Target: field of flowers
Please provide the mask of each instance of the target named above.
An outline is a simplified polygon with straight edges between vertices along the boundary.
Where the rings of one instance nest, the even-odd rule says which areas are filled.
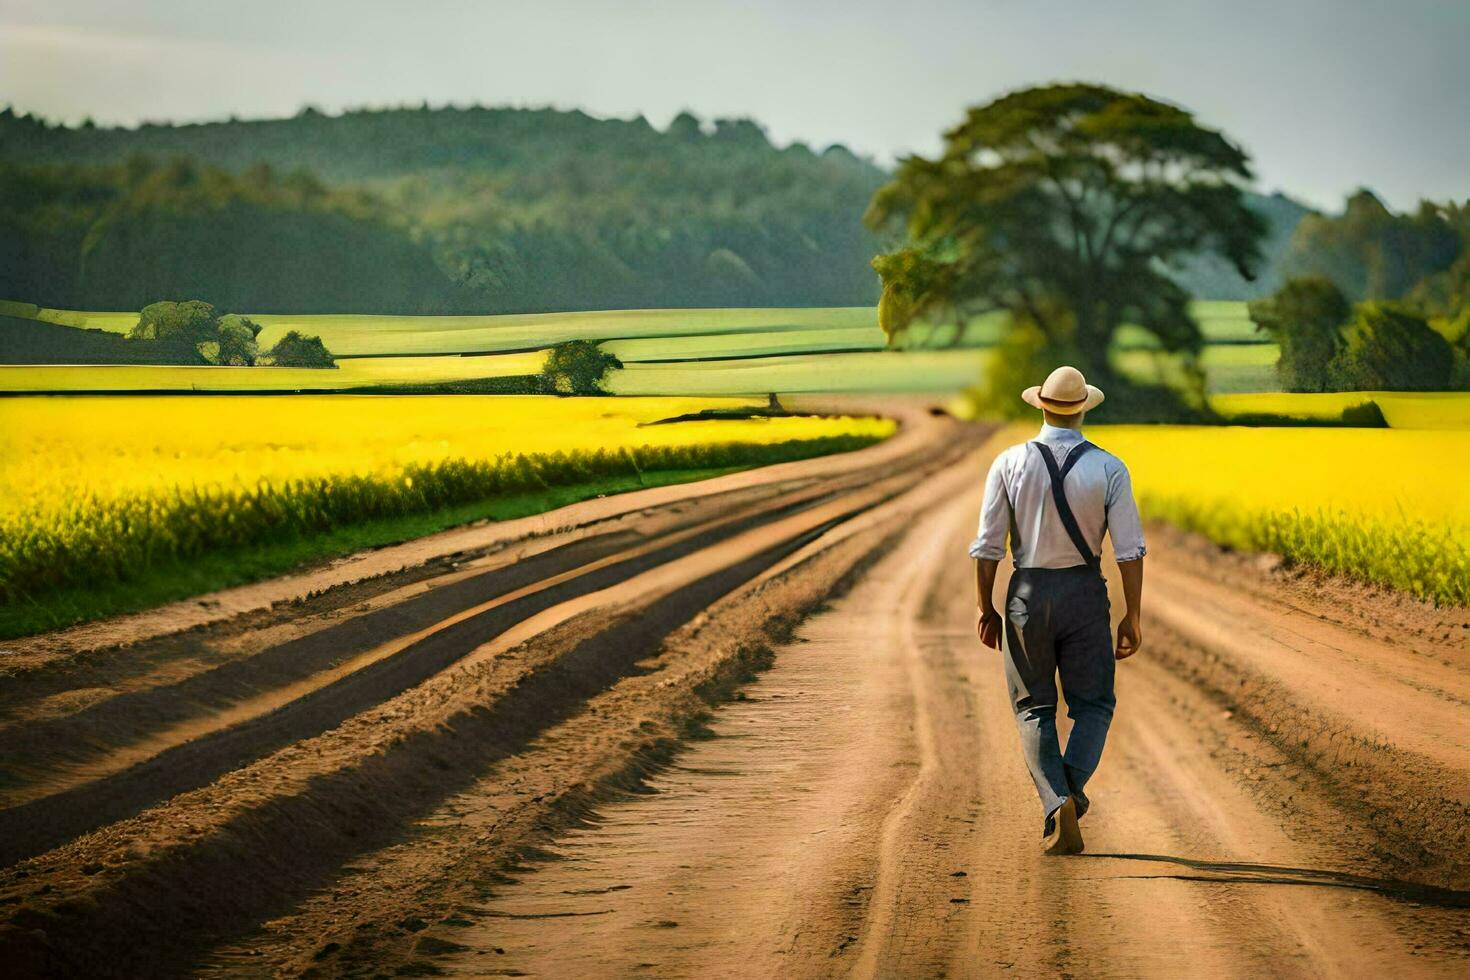
[[[1149,517],[1177,524],[1232,547],[1272,552],[1331,572],[1401,589],[1421,598],[1449,604],[1470,604],[1470,431],[1465,430],[1144,426],[1089,426],[1089,439],[1127,461],[1142,508]]]
[[[1348,392],[1304,393],[1272,392],[1214,395],[1210,400],[1212,407],[1224,417],[1258,414],[1272,414],[1307,420],[1334,421],[1340,419],[1344,410],[1370,403],[1376,403],[1389,427],[1411,429],[1470,429],[1470,392],[1393,392],[1354,391]]]
[[[791,418],[687,422],[650,426],[643,423],[704,409],[755,404],[737,399],[566,399],[506,396],[367,397],[242,395],[205,397],[18,397],[0,401],[0,604],[30,602],[56,589],[96,587],[141,576],[151,567],[190,557],[470,502],[658,471],[702,471],[760,464],[858,448],[892,434],[891,421],[865,418]]]
[[[319,391],[389,385],[424,385],[446,382],[531,375],[541,371],[545,357],[544,351],[469,357],[454,355],[415,357],[371,357],[342,359],[335,370],[279,367],[112,365],[0,365],[0,392],[60,392],[257,391]]]

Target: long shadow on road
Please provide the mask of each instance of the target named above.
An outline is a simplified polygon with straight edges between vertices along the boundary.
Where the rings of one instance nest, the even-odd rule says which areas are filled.
[[[1210,883],[1291,885],[1346,888],[1370,891],[1396,899],[1443,908],[1470,908],[1470,891],[1444,888],[1396,879],[1380,878],[1326,870],[1251,863],[1206,861],[1174,856],[1132,853],[1093,853],[1079,856],[1087,858],[1164,863],[1186,868],[1196,873],[1174,873],[1118,876],[1139,879],[1162,878]]]
[[[598,569],[464,619],[387,657],[270,712],[169,748],[129,769],[0,812],[0,866],[7,866],[41,853],[100,826],[134,815],[152,804],[203,785],[288,744],[310,738],[441,671],[512,626],[556,604],[597,591],[739,534],[815,507],[835,496],[823,493],[716,525],[668,545]]]
[[[194,974],[194,958],[207,946],[241,935],[260,922],[285,911],[328,883],[353,858],[399,839],[436,805],[486,775],[496,763],[524,749],[538,735],[576,713],[595,695],[640,670],[638,663],[655,652],[667,636],[720,598],[852,515],[831,519],[730,566],[693,581],[619,621],[527,676],[495,703],[470,709],[438,727],[409,734],[389,748],[345,769],[314,777],[301,793],[260,803],[201,840],[183,844],[144,870],[119,877],[82,903],[73,903],[63,912],[19,909],[12,920],[21,928],[0,934],[0,954],[46,975],[165,976]]]

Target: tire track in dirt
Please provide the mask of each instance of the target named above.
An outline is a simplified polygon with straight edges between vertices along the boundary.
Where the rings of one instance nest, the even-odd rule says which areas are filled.
[[[941,563],[950,556],[957,529],[953,520],[929,523],[914,546],[918,550],[897,603],[889,614],[888,646],[902,663],[912,703],[913,778],[884,820],[878,844],[874,882],[863,928],[859,934],[853,975],[863,977],[890,975],[897,966],[916,974],[929,974],[935,971],[933,936],[946,930],[959,902],[910,900],[916,888],[935,898],[941,884],[953,892],[953,872],[939,867],[948,849],[948,835],[931,836],[925,815],[943,811],[947,818],[972,820],[974,811],[953,779],[956,770],[946,757],[966,741],[966,732],[949,731],[932,707],[937,694],[924,660],[932,652],[920,636],[920,617]],[[965,718],[964,707],[946,703],[943,719]]]
[[[490,571],[459,577],[389,606],[375,609],[244,657],[167,682],[138,687],[77,710],[32,721],[14,722],[0,732],[0,753],[6,760],[0,805],[11,807],[127,767],[168,747],[230,725],[226,712],[245,718],[265,711],[242,709],[242,702],[279,692],[278,706],[305,692],[291,686],[330,670],[347,674],[354,658],[381,650],[387,637],[413,637],[444,623],[447,617],[624,550],[635,543],[627,532],[579,541]],[[122,745],[128,747],[131,758],[99,759]],[[180,729],[180,734],[170,737],[168,729]],[[140,745],[146,738],[155,745]]]
[[[517,800],[554,798],[546,781],[579,784],[588,756],[583,733],[603,718],[624,718],[632,737],[620,739],[616,751],[605,746],[590,757],[618,758],[660,730],[656,707],[690,670],[711,670],[715,674],[697,684],[701,699],[728,697],[729,680],[763,659],[766,646],[736,620],[762,608],[775,612],[778,631],[834,589],[839,595],[866,561],[843,556],[873,554],[873,546],[937,498],[953,495],[956,478],[967,478],[960,466],[939,478],[925,481],[902,497],[839,526],[776,567],[752,587],[723,602],[672,638],[648,675],[630,677],[587,707],[589,712],[544,737],[532,749],[421,821],[419,835],[354,863],[354,872],[269,927],[263,936],[220,948],[211,959],[224,973],[254,976],[264,964],[284,974],[329,964],[332,971],[378,973],[391,968],[432,973],[441,969],[419,949],[454,948],[457,930],[479,916],[478,907],[507,874],[520,874],[518,858],[506,865],[506,844],[526,839],[516,829]],[[617,775],[618,796],[637,788],[639,800],[647,797],[636,782]],[[329,936],[325,962],[304,955]],[[674,722],[682,742],[691,731],[686,720]],[[532,839],[542,839],[549,822],[542,816]],[[834,896],[844,908],[854,908],[853,895]],[[828,717],[822,716],[807,731],[816,735]],[[656,685],[657,696],[638,692],[647,685]],[[824,959],[830,954],[824,947],[815,953]],[[579,822],[589,813],[576,807]],[[801,839],[802,851],[814,843]]]
[[[167,725],[202,716],[212,716],[261,691],[284,687],[367,654],[374,661],[494,600],[524,594],[691,537],[782,506],[791,507],[825,492],[829,498],[836,488],[811,490],[812,480],[803,486],[770,489],[776,492],[735,493],[641,513],[636,527],[619,524],[559,543],[529,542],[509,554],[501,553],[455,562],[456,567],[401,588],[392,588],[344,615],[304,616],[251,632],[262,637],[253,644],[234,635],[184,644],[169,636],[159,664],[149,649],[127,648],[116,664],[96,665],[81,678],[76,670],[32,670],[24,679],[34,701],[49,702],[48,692],[98,684],[116,693],[77,707],[64,705],[0,723],[0,751],[11,759],[40,755],[49,769],[69,761],[68,751],[82,759],[95,754],[99,740],[122,744]],[[220,646],[236,647],[216,665],[198,665],[200,647],[212,653]],[[11,763],[6,782],[24,782]],[[180,666],[173,661],[192,659],[196,662]]]
[[[1209,693],[1217,705],[1275,751],[1348,817],[1391,873],[1426,885],[1464,889],[1470,886],[1470,637],[1457,625],[1470,622],[1465,612],[1391,601],[1366,589],[1346,608],[1362,610],[1357,625],[1336,621],[1345,609],[1340,599],[1314,596],[1312,586],[1220,556],[1212,569],[1213,547],[1177,532],[1168,539],[1177,545],[1150,569],[1160,594],[1153,610],[1161,640],[1158,661],[1191,685]],[[1297,789],[1281,786],[1279,799],[1288,801]],[[1373,636],[1363,627],[1371,622],[1381,632]],[[1259,781],[1266,769],[1249,774]]]
[[[448,728],[421,729],[401,736],[388,754],[373,754],[356,765],[313,777],[309,792],[271,799],[265,807],[252,807],[198,839],[169,848],[166,864],[144,875],[123,875],[107,882],[89,898],[85,914],[69,923],[49,922],[48,945],[86,949],[99,935],[111,938],[114,951],[139,930],[137,907],[167,908],[166,928],[200,940],[212,935],[227,935],[293,906],[360,853],[381,846],[447,796],[459,790],[493,764],[524,749],[537,734],[571,716],[594,694],[632,672],[670,630],[696,615],[723,594],[820,535],[836,521],[819,525],[684,585],[602,628],[511,688],[491,709],[455,716]],[[191,944],[172,944],[155,934],[156,946],[135,949],[132,970],[170,974],[185,970],[196,954]],[[208,882],[210,888],[245,887],[214,902],[199,903],[187,897],[190,882]],[[398,787],[409,792],[385,796],[375,792],[370,808],[357,791],[359,786]],[[455,755],[457,763],[421,768],[424,762]],[[256,878],[266,867],[280,873],[288,863],[293,871]],[[180,897],[169,903],[159,892],[182,890]],[[89,956],[80,961],[95,969],[103,961]],[[348,812],[333,814],[345,802]]]
[[[100,825],[129,816],[148,804],[202,785],[281,746],[307,739],[439,672],[480,645],[528,617],[576,597],[603,589],[654,567],[786,515],[786,507],[705,532],[683,542],[623,560],[525,594],[504,603],[489,602],[446,620],[384,657],[374,659],[320,687],[286,688],[241,718],[220,713],[208,719],[204,731],[186,725],[182,731],[164,731],[162,747],[144,742],[139,751],[127,752],[111,772],[72,788],[0,812],[0,862],[7,864],[41,852]]]
[[[337,970],[380,970],[394,964],[411,971],[437,971],[441,968],[423,959],[399,960],[415,938],[427,948],[455,946],[454,928],[479,915],[469,907],[483,900],[484,890],[503,880],[504,842],[518,839],[505,814],[507,790],[512,785],[527,795],[550,774],[575,773],[584,762],[559,761],[582,736],[556,732],[507,770],[446,804],[422,823],[429,829],[421,836],[354,864],[358,871],[326,896],[313,900],[272,926],[266,939],[221,948],[215,957],[227,973],[240,972],[243,964],[260,965],[262,956],[277,969],[292,972],[311,962],[301,957],[302,944],[335,932],[329,960]],[[839,526],[780,565],[762,582],[725,602],[683,632],[715,637],[717,645],[736,643],[736,648],[716,655],[715,664],[742,664],[760,652],[720,623],[758,597],[762,606],[789,590],[808,596],[802,606],[818,601],[833,587],[822,567],[844,568],[842,553],[861,554],[872,548],[873,535],[886,536],[936,499],[953,493],[954,468],[942,478],[927,481],[884,508],[876,509]],[[667,645],[658,673],[625,681],[606,696],[624,706],[594,705],[588,710],[597,717],[627,715],[628,706],[650,701],[637,693],[638,686],[672,669],[675,673],[657,684],[660,691],[677,684],[677,672],[706,645],[682,634]],[[652,724],[646,714],[636,723],[640,741]],[[624,739],[620,749],[602,748],[601,755],[618,758],[630,742]],[[402,922],[427,930],[404,939]],[[853,895],[844,893],[837,904],[850,909]],[[566,727],[574,729],[590,724],[585,716]],[[811,734],[818,733],[825,718],[818,718]],[[541,753],[552,753],[553,759],[534,761]],[[822,948],[816,954],[826,959],[829,950]],[[538,788],[536,799],[550,794]]]
[[[711,738],[696,742],[650,782],[651,794],[610,806],[506,887],[470,914],[478,924],[447,934],[465,951],[433,960],[434,969],[480,976],[489,970],[538,975],[774,976],[821,972],[856,941],[875,881],[871,860],[893,801],[907,792],[914,781],[911,672],[887,652],[906,628],[894,607],[917,608],[925,561],[914,561],[912,528],[893,555],[881,561],[850,595],[799,629],[800,642],[779,651],[777,669],[760,677],[740,701],[718,711]]]

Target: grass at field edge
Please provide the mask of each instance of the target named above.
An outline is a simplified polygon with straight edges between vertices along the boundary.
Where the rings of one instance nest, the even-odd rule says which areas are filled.
[[[223,589],[253,583],[367,549],[396,544],[481,520],[505,521],[547,511],[590,498],[717,477],[762,464],[747,466],[645,472],[642,476],[618,477],[453,506],[430,512],[369,521],[310,536],[253,547],[213,553],[152,568],[139,578],[94,589],[68,589],[48,594],[40,599],[0,607],[0,640],[8,640],[108,617],[135,612]]]

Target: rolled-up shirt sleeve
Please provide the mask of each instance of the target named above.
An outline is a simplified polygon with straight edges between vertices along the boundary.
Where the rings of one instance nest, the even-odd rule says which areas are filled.
[[[1106,516],[1108,532],[1111,537],[1116,560],[1122,562],[1140,559],[1147,553],[1139,510],[1134,495],[1130,476],[1126,467],[1119,461],[1109,474],[1106,497]]]
[[[988,473],[977,535],[968,548],[969,555],[975,559],[1001,560],[1005,558],[1007,538],[1012,518],[1012,508],[1004,483],[1004,456],[999,456],[993,463]]]

